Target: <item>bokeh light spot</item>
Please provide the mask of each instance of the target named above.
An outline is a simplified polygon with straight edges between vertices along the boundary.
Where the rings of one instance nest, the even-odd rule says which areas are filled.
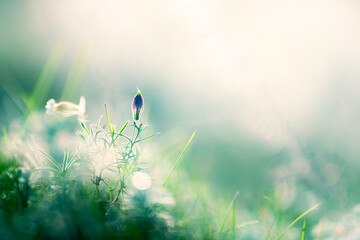
[[[150,188],[151,186],[151,178],[147,173],[141,172],[136,172],[132,177],[132,182],[134,187],[140,190],[145,190]]]

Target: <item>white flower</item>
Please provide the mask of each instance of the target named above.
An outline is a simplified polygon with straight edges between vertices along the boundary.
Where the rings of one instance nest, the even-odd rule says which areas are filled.
[[[51,100],[48,100],[45,107],[46,109],[46,113],[48,114],[52,114],[54,110],[54,106],[56,102],[55,101],[54,99],[49,99]]]
[[[85,97],[81,96],[80,100],[78,105],[71,102],[64,101],[57,103],[56,103],[54,99],[50,99],[46,104],[45,109],[46,107],[46,113],[49,114],[58,113],[65,117],[69,117],[72,116],[77,115],[81,117],[85,114],[85,110],[86,104]]]

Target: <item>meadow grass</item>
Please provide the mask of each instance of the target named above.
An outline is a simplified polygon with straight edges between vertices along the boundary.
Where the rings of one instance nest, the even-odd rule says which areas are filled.
[[[27,226],[36,226],[27,231],[22,232],[16,237],[33,239],[65,237],[70,232],[69,238],[84,238],[91,239],[96,236],[101,238],[116,237],[131,239],[142,239],[146,238],[157,239],[239,239],[243,235],[247,239],[283,239],[291,228],[308,214],[318,208],[320,204],[313,206],[298,217],[279,233],[270,235],[271,229],[276,222],[276,217],[270,228],[255,237],[254,232],[242,235],[246,230],[249,226],[261,224],[261,219],[238,224],[238,214],[237,203],[242,201],[238,198],[240,193],[236,192],[222,218],[220,225],[216,218],[221,217],[221,211],[213,212],[209,209],[205,213],[196,210],[199,201],[205,203],[210,199],[208,194],[196,194],[196,201],[190,206],[181,191],[196,192],[198,188],[189,179],[183,182],[190,185],[179,187],[177,177],[165,193],[165,189],[174,171],[182,160],[196,133],[194,131],[179,156],[164,179],[161,185],[145,190],[138,190],[131,186],[131,179],[135,172],[143,171],[139,159],[140,151],[135,147],[142,142],[158,135],[159,133],[144,135],[147,126],[141,123],[126,121],[118,131],[111,122],[110,115],[105,104],[106,126],[101,122],[101,118],[92,125],[79,120],[79,128],[84,131],[78,134],[79,141],[75,151],[71,153],[68,149],[63,152],[62,160],[38,148],[28,150],[40,153],[39,158],[43,156],[45,160],[41,162],[42,166],[32,166],[26,169],[22,166],[27,159],[23,156],[15,154],[12,160],[2,158],[2,167],[1,171],[2,183],[1,193],[3,197],[0,207],[4,217],[12,215],[12,224],[1,227],[5,237],[12,238],[20,225]],[[171,199],[173,194],[176,198],[175,205],[151,199],[151,195],[165,194]],[[50,217],[59,217],[64,225],[61,229],[51,223],[48,215],[43,212],[48,208],[52,210]],[[90,218],[91,224],[96,225],[97,229],[92,236],[85,234],[89,226],[85,225],[83,218]],[[81,230],[74,233],[71,226],[67,226],[65,219],[72,219],[69,224],[73,224]],[[305,220],[303,226],[300,238],[305,240]],[[53,234],[43,230],[44,226],[51,228],[55,228]],[[63,201],[68,203],[66,211],[60,205]],[[93,166],[93,161],[100,159],[100,166]],[[6,130],[2,141],[8,141],[8,135]],[[130,126],[130,135],[124,134]],[[21,218],[21,222],[17,219],[13,219],[15,215]],[[275,206],[270,198],[264,197],[269,201]],[[179,168],[180,175],[186,177]],[[218,210],[225,207],[217,205]],[[188,215],[182,213],[189,211]],[[189,195],[194,198],[194,193]],[[260,227],[255,229],[260,232]],[[157,225],[150,223],[155,221]]]
[[[139,145],[159,135],[159,132],[146,134],[148,126],[137,119],[128,120],[121,124],[119,130],[111,120],[107,105],[105,105],[105,122],[99,117],[95,123],[80,117],[47,116],[36,111],[44,101],[61,59],[61,45],[56,45],[50,54],[35,86],[33,94],[29,98],[23,97],[27,102],[21,126],[15,133],[4,128],[1,141],[2,151],[0,155],[0,231],[4,239],[192,239],[289,239],[288,232],[301,220],[321,205],[319,203],[298,216],[291,223],[291,218],[279,221],[279,212],[274,201],[268,197],[263,197],[272,205],[271,209],[263,206],[269,212],[275,211],[275,216],[270,226],[265,225],[268,217],[264,218],[254,209],[244,209],[240,192],[237,191],[231,199],[216,193],[209,184],[189,177],[179,164],[186,155],[197,132],[195,130],[181,151],[174,153],[178,156],[172,167],[162,159],[163,166],[149,166],[159,169],[163,178],[158,181],[145,182],[154,179],[145,172],[150,163],[146,163],[141,159],[142,149]],[[74,64],[65,87],[61,95],[62,100],[73,99],[81,81],[87,59],[86,50]],[[77,138],[71,149],[62,150],[54,142],[48,141],[51,136],[64,131],[70,133]],[[35,116],[48,132],[40,133],[25,123]],[[304,220],[302,230],[296,238],[306,239],[305,227],[310,228]],[[249,211],[256,219],[245,218],[240,212]],[[45,139],[42,145],[32,141],[40,136]],[[146,179],[133,179],[140,171]],[[18,142],[13,141],[14,136],[21,136]],[[136,188],[136,181],[144,185]],[[147,145],[152,149],[153,141]],[[141,114],[141,105],[137,112]],[[65,138],[64,141],[73,141]]]

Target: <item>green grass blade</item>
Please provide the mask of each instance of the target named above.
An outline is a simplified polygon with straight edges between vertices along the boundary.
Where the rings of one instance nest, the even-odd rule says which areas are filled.
[[[62,171],[65,171],[69,155],[69,151],[67,149],[64,153],[64,156],[62,166]]]
[[[239,193],[239,191],[237,191],[233,197],[228,210],[222,223],[219,234],[219,238],[220,238],[225,225],[227,219],[230,213],[233,208],[233,206],[237,197],[238,197]]]
[[[149,139],[156,136],[160,134],[160,132],[156,132],[158,133],[155,133],[147,137],[140,139],[135,142],[136,143]]]
[[[306,227],[306,221],[304,220],[302,233],[302,237],[301,240],[304,240],[305,233]]]
[[[235,200],[233,200],[232,215],[232,226],[233,236],[233,240],[237,239],[236,238],[236,204]]]
[[[101,130],[100,130],[96,132],[94,136],[94,140],[96,140],[99,134],[105,131]]]
[[[105,105],[105,109],[107,117],[108,124],[111,136],[112,138],[113,136],[113,134],[112,125],[111,125],[109,116],[106,104]]]
[[[61,171],[61,166],[55,161],[57,160],[54,160],[51,156],[44,152],[38,149],[38,151],[42,153],[56,168],[58,171]]]
[[[170,171],[162,185],[162,189],[164,187],[172,173],[182,158],[184,153],[192,140],[195,135],[197,131],[196,129],[194,132],[187,143],[181,154]]]
[[[130,137],[127,136],[122,134],[117,134],[116,132],[117,135],[125,138],[130,142],[128,144],[132,142],[132,138],[131,140]],[[115,137],[115,139],[116,139],[116,138]]]
[[[129,119],[124,125],[122,128],[119,132],[120,135],[125,129],[129,123]]]
[[[68,163],[66,167],[66,171],[67,170],[79,159],[79,156],[77,152],[71,159]]]
[[[86,132],[89,136],[90,138],[91,136],[88,130],[83,122],[81,122],[81,125],[82,127]]]
[[[115,137],[115,141],[125,129],[129,123],[129,121],[127,121],[123,126],[119,132],[119,134]]]
[[[278,239],[279,240],[283,237],[288,230],[297,222],[306,215],[317,208],[322,203],[319,203],[317,204],[306,211],[293,221],[280,235]]]

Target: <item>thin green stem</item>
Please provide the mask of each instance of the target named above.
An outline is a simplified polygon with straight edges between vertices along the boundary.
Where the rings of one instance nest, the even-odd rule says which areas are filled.
[[[234,240],[235,240],[236,236],[236,203],[234,198],[233,203],[233,209],[232,213],[233,213],[232,223],[233,239]]]
[[[190,143],[195,135],[197,131],[196,129],[194,132],[187,143],[181,154],[173,166],[166,178],[162,185],[162,188],[164,188],[164,187],[172,173],[182,158],[184,153],[188,147]]]
[[[302,234],[302,238],[300,239],[304,240],[306,227],[306,221],[304,220]]]
[[[227,219],[235,202],[235,201],[239,194],[239,191],[237,191],[233,197],[228,210],[226,214],[220,229],[219,235],[219,239],[220,238],[225,225]]]
[[[319,207],[321,203],[319,203],[317,204],[306,211],[293,221],[279,236],[278,240],[280,240],[291,227],[298,221],[306,215],[317,208],[318,207]]]

